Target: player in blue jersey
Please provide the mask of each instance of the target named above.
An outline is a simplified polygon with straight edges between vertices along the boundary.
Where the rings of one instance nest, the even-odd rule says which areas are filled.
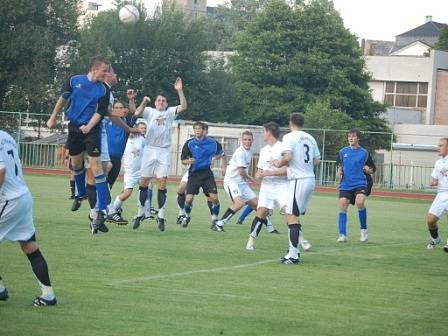
[[[361,137],[361,132],[357,129],[351,129],[347,135],[349,146],[342,148],[339,153],[337,161],[338,169],[337,175],[340,179],[339,194],[339,210],[338,221],[339,233],[338,242],[347,242],[347,232],[346,228],[347,220],[347,209],[349,204],[356,205],[358,209],[360,228],[361,231],[360,242],[368,242],[367,217],[367,210],[365,206],[366,197],[370,194],[371,183],[368,183],[367,175],[374,173],[376,169],[375,165],[370,155],[367,150],[360,146],[359,142]]]
[[[76,185],[78,193],[77,200],[86,198],[85,169],[83,164],[84,152],[87,152],[90,165],[95,178],[99,209],[97,218],[92,222],[92,234],[100,231],[107,232],[108,230],[105,224],[107,204],[109,194],[105,175],[102,169],[100,160],[101,148],[101,120],[108,112],[110,101],[110,91],[108,86],[103,83],[110,70],[110,63],[102,56],[96,56],[91,59],[88,73],[83,75],[75,75],[70,77],[63,86],[62,94],[58,100],[47,123],[48,128],[53,128],[56,124],[57,115],[70,99],[70,105],[67,111],[68,123],[68,137],[67,141],[71,162],[74,172]]]
[[[224,154],[221,144],[215,140],[206,136],[206,127],[204,123],[199,121],[194,123],[193,127],[195,135],[194,137],[186,141],[182,149],[181,160],[184,165],[190,165],[186,192],[185,205],[185,217],[182,223],[182,227],[187,227],[191,219],[191,214],[194,196],[198,194],[201,187],[203,191],[208,196],[208,200],[212,203],[211,208],[212,213],[217,217],[219,213],[219,203],[216,182],[211,167],[212,162],[214,158],[223,156]],[[212,223],[212,229],[217,230],[217,226]]]

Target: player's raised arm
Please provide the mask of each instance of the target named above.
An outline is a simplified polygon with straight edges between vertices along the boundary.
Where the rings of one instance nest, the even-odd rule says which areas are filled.
[[[135,111],[134,115],[137,117],[141,115],[144,111],[147,105],[151,100],[148,96],[144,96],[143,99],[141,103]]]
[[[183,86],[182,79],[179,77],[178,77],[175,82],[174,87],[178,93],[180,104],[177,108],[177,112],[179,113],[184,112],[187,108],[187,103],[183,90]]]
[[[133,89],[128,89],[127,92],[128,103],[129,111],[130,114],[135,114],[136,110],[135,100],[136,96],[136,91]]]

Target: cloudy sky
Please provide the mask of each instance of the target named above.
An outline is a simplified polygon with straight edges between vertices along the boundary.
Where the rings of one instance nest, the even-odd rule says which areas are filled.
[[[425,23],[425,16],[431,15],[434,22],[448,23],[448,0],[425,0],[421,1],[403,0],[333,0],[335,7],[340,13],[344,21],[346,27],[360,38],[363,38],[393,41],[396,35],[398,35]],[[227,0],[208,0],[207,4],[210,6],[215,6],[219,4],[224,4]],[[159,3],[162,0],[142,0],[148,7],[152,7],[155,3]],[[107,5],[114,0],[98,0],[95,2]]]

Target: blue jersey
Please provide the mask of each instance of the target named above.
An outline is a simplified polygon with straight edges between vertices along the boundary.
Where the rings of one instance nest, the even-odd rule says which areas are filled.
[[[110,120],[105,124],[107,135],[109,154],[112,157],[121,158],[123,155],[125,149],[128,136],[125,130],[121,127],[115,124]],[[122,118],[126,123],[129,127],[133,127],[135,123],[136,118],[132,116],[127,116]]]
[[[337,162],[338,166],[342,169],[342,178],[340,184],[339,189],[345,191],[349,191],[353,190],[357,188],[367,188],[367,180],[366,176],[364,172],[364,166],[366,165],[372,168],[374,167],[373,161],[367,150],[362,147],[353,148],[351,147],[345,147],[340,150]]]
[[[192,138],[187,140],[182,149],[181,160],[185,160],[190,158],[194,158],[195,162],[190,166],[189,171],[194,172],[207,169],[210,169],[213,157],[220,156],[224,154],[221,144],[212,138],[206,137],[202,139]]]
[[[110,89],[102,82],[96,82],[90,81],[86,75],[76,75],[70,77],[63,86],[62,98],[71,101],[67,111],[67,119],[73,124],[77,126],[85,125],[89,122],[93,115],[97,112],[103,116],[107,114],[110,101]]]

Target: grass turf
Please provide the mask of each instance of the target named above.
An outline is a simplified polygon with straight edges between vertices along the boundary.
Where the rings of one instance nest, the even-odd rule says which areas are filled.
[[[210,231],[210,217],[203,194],[197,197],[194,204],[192,221],[187,230],[174,223],[177,213],[175,186],[170,185],[168,195],[167,230],[159,233],[154,221],[144,221],[139,230],[132,230],[131,225],[120,227],[109,224],[110,233],[93,236],[89,233],[86,202],[77,213],[70,212],[67,178],[35,175],[27,175],[27,179],[34,198],[34,215],[38,241],[47,260],[59,303],[57,307],[31,307],[32,299],[39,291],[28,262],[15,243],[0,244],[0,271],[10,294],[10,300],[0,303],[0,335],[321,335],[446,335],[444,321],[448,312],[448,255],[439,248],[431,252],[425,249],[428,236],[424,223],[429,201],[370,198],[367,203],[369,223],[369,243],[359,243],[357,212],[351,207],[348,227],[349,243],[336,244],[337,233],[336,224],[337,208],[336,195],[315,194],[310,208],[303,220],[305,236],[313,245],[312,251],[303,253],[302,265],[282,265],[277,262],[287,247],[286,229],[283,219],[276,213],[272,219],[282,235],[269,234],[263,229],[254,252],[246,251],[245,246],[252,215],[241,225],[236,225],[234,220],[227,224],[225,233]],[[125,205],[124,216],[130,220],[136,211],[134,195]],[[220,189],[221,214],[229,204],[227,195]],[[447,227],[444,219],[440,226],[441,236],[446,237]],[[119,182],[114,188],[113,195],[122,187]]]

